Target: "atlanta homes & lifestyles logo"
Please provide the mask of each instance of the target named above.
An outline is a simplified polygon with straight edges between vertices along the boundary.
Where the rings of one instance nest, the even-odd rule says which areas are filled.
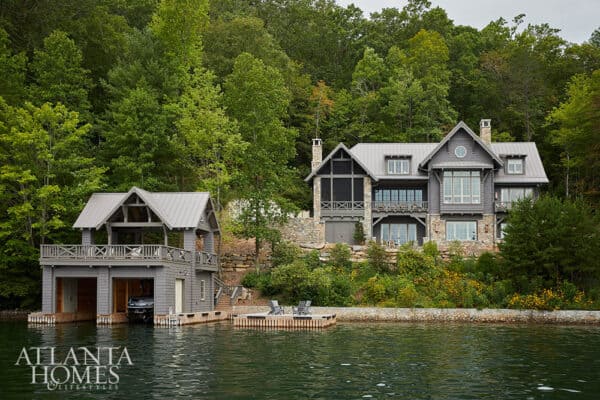
[[[93,348],[81,347],[71,347],[66,353],[62,353],[55,347],[33,347],[27,348],[23,347],[15,364],[17,366],[29,366],[31,370],[31,384],[41,384],[46,385],[47,389],[52,391],[59,390],[117,390],[120,380],[119,371],[124,366],[132,366],[133,362],[126,347],[97,347]]]

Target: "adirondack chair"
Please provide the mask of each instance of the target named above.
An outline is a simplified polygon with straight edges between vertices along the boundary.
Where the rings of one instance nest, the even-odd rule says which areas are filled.
[[[269,312],[269,315],[283,315],[284,313],[283,307],[282,307],[279,305],[277,300],[270,300],[269,303],[269,305],[271,309]]]
[[[293,307],[293,314],[304,315],[310,315],[311,313],[310,307],[311,303],[311,300],[308,300],[304,301],[299,301],[299,303],[297,307]]]

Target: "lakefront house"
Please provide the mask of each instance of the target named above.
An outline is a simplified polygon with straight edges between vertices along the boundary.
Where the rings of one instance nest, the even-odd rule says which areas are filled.
[[[155,324],[177,324],[199,322],[221,318],[220,312],[215,310],[215,293],[219,282],[215,276],[218,260],[214,250],[215,236],[219,234],[219,226],[209,192],[153,193],[134,187],[126,193],[95,193],[91,197],[72,227],[81,231],[81,243],[42,245],[40,251],[40,263],[42,270],[42,312],[30,315],[30,322],[49,323],[94,320],[101,324],[127,322],[128,305],[132,298],[141,298],[149,308]]]
[[[462,120],[438,143],[360,143],[349,149],[341,142],[323,160],[321,139],[313,139],[312,171],[306,179],[313,187],[313,219],[323,225],[325,241],[330,243],[337,242],[353,243],[357,223],[361,224],[366,238],[391,246],[412,242],[420,245],[430,240],[442,245],[452,241],[466,242],[477,247],[491,248],[502,238],[507,212],[513,203],[527,196],[535,197],[539,195],[540,187],[548,182],[535,142],[491,142],[491,120],[483,119],[480,123],[480,134],[475,134]]]

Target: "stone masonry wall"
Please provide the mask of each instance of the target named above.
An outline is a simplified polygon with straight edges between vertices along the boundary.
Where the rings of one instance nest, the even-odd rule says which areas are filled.
[[[338,322],[371,322],[375,321],[388,322],[454,322],[477,323],[529,323],[552,324],[569,324],[600,325],[600,311],[559,310],[555,311],[522,310],[504,309],[474,309],[470,308],[460,309],[420,308],[388,308],[366,307],[311,307],[312,314],[336,314]],[[268,312],[269,306],[234,306],[232,314],[244,314]],[[291,306],[283,308],[287,313],[291,313]]]
[[[296,216],[289,217],[287,222],[284,226],[280,228],[280,232],[283,239],[302,246],[309,247],[322,247],[325,240],[325,224],[309,216],[308,212],[304,211]]]
[[[477,241],[472,241],[461,242],[462,247],[465,255],[479,255],[484,252],[489,251],[497,251],[495,236],[495,216],[487,214],[477,221]],[[446,241],[446,224],[439,214],[433,214],[428,217],[428,225],[430,232],[429,240],[436,242],[440,251],[444,254],[447,252],[452,242]]]

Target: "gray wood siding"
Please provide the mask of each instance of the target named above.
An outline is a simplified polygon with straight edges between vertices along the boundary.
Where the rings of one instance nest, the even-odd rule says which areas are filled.
[[[97,269],[97,314],[110,314],[112,311],[112,295],[111,297],[112,290],[112,286],[110,276],[109,269],[105,267]]]
[[[214,252],[214,233],[212,232],[209,232],[205,233],[203,238],[204,240],[204,249],[202,249],[206,252]]]
[[[443,177],[440,170],[439,180],[433,174],[430,166],[429,193],[429,214],[452,213],[481,213],[490,214],[494,212],[494,197],[493,168],[493,160],[487,152],[464,131],[460,131],[445,144],[433,157],[429,165],[433,166],[437,164],[452,162],[469,163],[485,165],[489,168],[481,172],[482,185],[481,186],[481,204],[444,204],[442,196],[443,190]],[[467,150],[467,155],[463,158],[457,158],[453,150],[460,145],[464,146]]]
[[[82,245],[90,245],[94,244],[94,235],[91,229],[83,229],[82,232]]]
[[[183,242],[184,240],[183,246],[184,250],[193,251],[195,251],[196,247],[196,234],[194,230],[192,229],[186,229],[183,233]]]
[[[441,201],[440,196],[440,191],[441,187],[437,177],[433,175],[435,173],[431,171],[428,183],[428,205],[430,214],[440,214],[440,205]]]
[[[193,302],[191,312],[199,312],[212,311],[214,308],[213,304],[214,292],[212,273],[208,272],[203,272],[197,271],[194,277],[194,281]],[[205,282],[205,293],[204,300],[201,299],[201,282],[203,279]]]
[[[432,158],[429,165],[434,165],[438,163],[451,162],[466,162],[487,164],[491,169],[493,166],[493,160],[487,152],[465,132],[461,130],[454,135]],[[467,149],[467,155],[463,158],[457,158],[454,152],[456,147],[462,145]]]
[[[54,295],[55,297],[55,286],[54,269],[49,266],[44,266],[42,273],[42,313],[55,313]]]

